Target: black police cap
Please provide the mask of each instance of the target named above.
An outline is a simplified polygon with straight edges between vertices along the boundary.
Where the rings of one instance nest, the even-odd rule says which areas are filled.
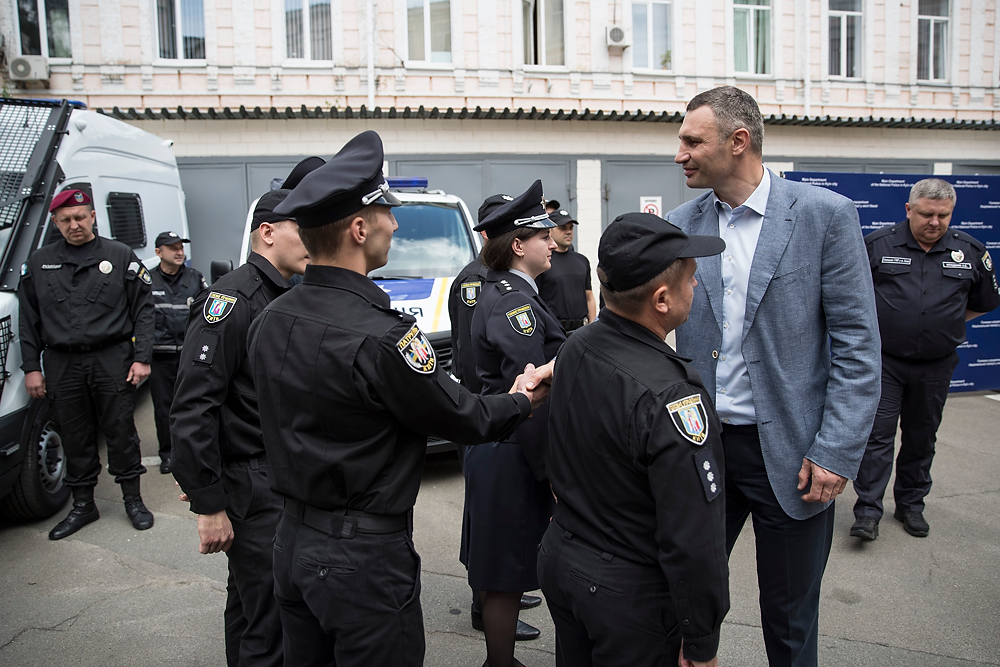
[[[190,240],[182,237],[173,231],[169,231],[165,232],[162,232],[155,238],[154,247],[159,247],[165,245],[172,245],[178,243],[190,243]]]
[[[368,205],[400,206],[401,202],[389,191],[382,170],[384,156],[382,143],[378,134],[373,131],[365,131],[353,138],[329,161],[306,174],[284,201],[274,209],[276,214],[294,218],[302,228],[312,228],[332,223],[356,213]]]
[[[291,191],[287,189],[272,190],[262,195],[258,200],[253,213],[251,224],[251,231],[258,229],[262,223],[275,223],[287,220],[296,220],[291,216],[278,214],[274,209],[288,197]]]
[[[301,181],[304,177],[316,169],[324,165],[325,161],[321,158],[317,156],[312,156],[304,159],[295,166],[284,180],[281,187],[290,190],[295,188]]]
[[[522,228],[543,229],[556,226],[550,219],[544,208],[542,196],[542,184],[540,180],[536,180],[524,193],[494,210],[473,229],[477,231],[486,231],[487,238],[493,238],[508,232]]]
[[[726,247],[725,241],[715,236],[687,235],[678,227],[653,214],[636,212],[620,215],[610,224],[601,237],[598,250],[599,266],[607,277],[602,283],[613,291],[623,291],[645,284],[657,276],[676,260],[682,258],[711,256],[721,253]]]
[[[488,215],[501,206],[513,201],[514,198],[505,194],[495,194],[497,195],[492,195],[485,200],[478,210],[478,222],[482,222]]]
[[[570,223],[579,225],[577,220],[569,215],[568,211],[561,209],[563,210],[554,211],[549,214],[550,219],[558,226],[562,226]]]
[[[557,210],[562,208],[560,202],[554,199],[550,199],[545,202],[546,208],[552,208]]]

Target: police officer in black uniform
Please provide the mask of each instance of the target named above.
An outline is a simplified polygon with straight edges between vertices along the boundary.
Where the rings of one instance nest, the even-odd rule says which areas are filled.
[[[557,632],[556,662],[559,667],[599,665],[659,666],[677,664],[683,641],[682,666],[715,665],[721,624],[730,606],[725,532],[724,462],[719,419],[698,372],[663,341],[669,332],[688,318],[692,302],[696,257],[720,254],[726,243],[715,236],[687,236],[680,229],[652,214],[630,213],[618,217],[601,236],[598,273],[607,305],[596,322],[570,337],[557,356],[551,397],[546,468],[558,503],[538,553],[538,574]]]
[[[391,309],[389,297],[366,276],[386,263],[396,223],[390,208],[399,204],[382,177],[383,151],[379,135],[368,130],[349,141],[334,158],[304,178],[275,212],[296,218],[311,261],[302,284],[270,304],[250,328],[250,362],[262,406],[261,422],[273,489],[284,499],[284,512],[274,540],[274,580],[285,636],[285,660],[288,665],[387,666],[422,665],[425,639],[420,602],[420,564],[411,539],[412,510],[419,487],[428,433],[471,444],[507,434],[531,413],[531,401],[525,393],[484,398],[470,393],[439,368],[433,348],[413,317]]]
[[[247,335],[251,323],[270,301],[289,290],[288,278],[304,271],[308,258],[293,218],[275,213],[273,208],[288,196],[289,190],[275,190],[262,195],[255,206],[251,226],[251,250],[246,263],[218,280],[192,303],[171,412],[173,473],[198,519],[199,551],[205,554],[227,551],[229,570],[225,624],[227,659],[230,666],[280,665],[282,661],[282,635],[271,575],[271,543],[281,511],[281,501],[269,490],[268,465],[260,430],[260,410],[247,358]]]
[[[566,210],[557,210],[549,214],[551,220],[557,225],[550,233],[558,246],[552,255],[550,269],[537,278],[539,294],[567,332],[572,332],[593,320],[596,315],[596,304],[592,290],[590,262],[587,258],[573,249],[572,244],[575,228],[578,223]]]
[[[93,495],[101,469],[97,445],[97,428],[101,429],[107,441],[109,471],[122,488],[126,511],[135,529],[144,530],[153,526],[153,517],[141,500],[139,476],[145,472],[133,419],[136,386],[149,375],[153,338],[153,306],[150,300],[150,274],[127,245],[95,235],[96,216],[90,196],[79,190],[67,190],[54,197],[50,205],[52,220],[64,238],[34,251],[23,266],[19,289],[21,351],[26,390],[31,397],[41,399],[47,396],[53,401],[67,458],[66,484],[71,488],[74,501],[68,516],[51,530],[48,538],[58,541],[99,518]]]
[[[883,511],[883,498],[892,470],[893,448],[898,421],[902,432],[896,467],[894,516],[911,536],[925,537],[930,527],[923,516],[924,500],[931,487],[930,469],[935,450],[936,437],[953,372],[959,360],[956,348],[966,340],[966,322],[1000,306],[1000,294],[990,255],[982,243],[962,231],[948,230],[956,199],[954,187],[940,179],[923,179],[912,187],[906,208],[907,221],[871,233],[865,238],[873,277],[882,347],[882,390],[875,420],[854,486],[859,498],[854,507],[855,521],[849,534],[866,540],[876,540]]]
[[[195,269],[185,266],[184,243],[190,243],[190,239],[183,239],[176,232],[168,231],[159,234],[155,241],[155,251],[161,263],[150,271],[152,282],[152,299],[155,310],[154,342],[150,377],[149,381],[159,448],[161,474],[171,473],[169,416],[190,306],[199,292],[207,287],[203,275]]]

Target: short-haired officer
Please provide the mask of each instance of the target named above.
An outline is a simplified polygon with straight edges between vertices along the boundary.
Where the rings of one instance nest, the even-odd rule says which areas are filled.
[[[592,288],[590,262],[585,256],[575,251],[572,246],[575,229],[579,222],[565,210],[558,210],[549,213],[550,219],[557,225],[550,232],[557,246],[551,257],[551,268],[537,277],[537,281],[539,294],[556,317],[567,333],[574,331],[595,319],[596,315],[596,303]]]
[[[930,527],[923,515],[924,499],[931,489],[930,469],[935,451],[936,436],[953,373],[959,359],[956,348],[966,340],[966,322],[1000,306],[1000,296],[991,256],[983,244],[965,232],[948,229],[957,198],[954,186],[941,179],[923,179],[912,187],[906,209],[907,221],[870,233],[865,239],[873,278],[882,348],[881,394],[875,420],[854,486],[859,498],[854,507],[855,521],[849,534],[866,540],[876,540],[883,511],[883,497],[891,474],[895,434],[899,423],[901,435],[894,488],[895,507],[894,516],[911,536],[925,537]]]
[[[67,458],[66,484],[71,488],[74,502],[70,513],[48,533],[54,541],[69,536],[100,517],[93,496],[101,469],[97,443],[97,429],[103,433],[107,442],[109,472],[121,486],[127,515],[137,530],[149,529],[155,520],[141,499],[139,476],[146,471],[141,462],[139,440],[133,421],[137,385],[149,375],[153,338],[153,305],[150,299],[150,275],[130,247],[97,235],[94,229],[96,215],[89,194],[73,189],[56,194],[50,205],[51,219],[64,238],[35,250],[24,265],[18,290],[20,311],[19,330],[26,391],[34,399],[50,398],[54,406]]]
[[[389,298],[366,274],[386,264],[396,222],[390,208],[399,204],[382,176],[383,152],[379,135],[368,130],[349,141],[337,155],[303,179],[275,212],[296,218],[311,261],[301,285],[271,303],[250,328],[250,360],[261,406],[261,427],[270,465],[270,484],[284,500],[284,511],[274,539],[274,586],[281,613],[286,665],[356,667],[422,665],[424,653],[424,633],[420,599],[420,564],[411,539],[413,507],[420,483],[428,433],[466,444],[485,441],[511,431],[530,414],[531,402],[526,393],[485,398],[473,395],[439,368],[435,351],[413,317],[391,309]]]
[[[268,464],[260,429],[260,409],[247,358],[247,338],[250,325],[269,302],[290,289],[287,279],[304,271],[308,258],[293,218],[275,213],[274,208],[288,196],[289,190],[272,190],[261,196],[255,206],[251,226],[251,252],[245,264],[221,277],[192,303],[171,412],[174,475],[198,517],[199,551],[204,554],[227,552],[229,569],[225,618],[226,653],[229,666],[282,665],[282,634],[277,606],[273,596],[272,539],[282,509],[280,499],[270,490]]]
[[[716,664],[720,627],[730,605],[725,530],[724,465],[720,423],[699,373],[663,341],[667,334],[688,318],[692,302],[697,257],[716,255],[725,250],[725,242],[715,236],[690,236],[655,215],[633,212],[616,218],[600,240],[598,275],[607,306],[597,321],[569,338],[558,354],[551,395],[546,469],[558,502],[538,553],[538,575],[558,634],[556,661],[558,666],[627,665],[631,667],[679,664],[683,666]]]
[[[149,382],[159,449],[161,475],[171,473],[169,416],[190,306],[199,292],[208,287],[203,276],[198,270],[185,266],[184,244],[191,242],[172,231],[165,231],[157,236],[153,247],[161,262],[149,272],[152,282],[152,299],[155,311],[154,337],[151,370]]]

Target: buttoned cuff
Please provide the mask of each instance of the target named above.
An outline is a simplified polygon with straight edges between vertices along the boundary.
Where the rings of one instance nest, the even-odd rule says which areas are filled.
[[[720,631],[707,636],[696,638],[685,636],[683,638],[683,658],[699,662],[708,662],[717,655],[720,637]]]
[[[209,486],[198,489],[190,490],[184,490],[190,500],[190,510],[195,513],[201,515],[214,514],[227,508],[228,502],[226,494],[221,481]]]

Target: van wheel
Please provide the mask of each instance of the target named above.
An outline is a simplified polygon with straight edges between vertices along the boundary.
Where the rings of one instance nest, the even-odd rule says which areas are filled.
[[[0,503],[0,512],[13,519],[36,520],[47,518],[64,506],[70,494],[70,490],[64,483],[66,472],[66,459],[57,425],[54,420],[54,412],[50,399],[32,401],[26,425],[26,437],[22,437],[22,446],[26,449],[18,479],[11,491]]]

